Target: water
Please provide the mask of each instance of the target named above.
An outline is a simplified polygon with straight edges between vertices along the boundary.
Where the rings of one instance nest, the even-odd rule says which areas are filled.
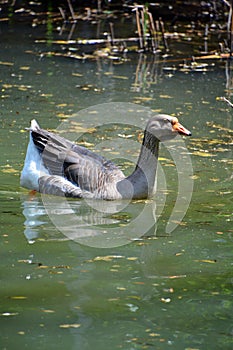
[[[35,43],[34,39],[45,38],[44,26],[33,31],[29,26],[1,23],[1,131],[0,186],[1,205],[1,281],[0,324],[2,349],[28,348],[41,349],[141,349],[231,349],[233,332],[232,317],[232,250],[233,246],[232,213],[232,111],[225,103],[215,100],[220,96],[229,96],[232,86],[226,86],[225,62],[210,62],[206,72],[185,72],[175,63],[168,60],[157,64],[154,57],[128,54],[128,61],[116,62],[107,59],[73,60],[61,57],[44,57],[39,52],[56,50],[54,46]],[[192,130],[193,137],[185,141],[192,160],[194,187],[192,199],[184,220],[171,234],[166,233],[166,226],[176,198],[177,176],[170,156],[166,149],[162,147],[160,163],[166,176],[167,186],[166,204],[157,199],[157,208],[165,206],[156,227],[151,227],[147,238],[140,237],[140,232],[135,232],[136,240],[129,244],[105,249],[91,247],[75,242],[60,232],[46,212],[47,207],[39,195],[33,196],[19,187],[19,176],[23,163],[28,137],[24,129],[34,117],[45,128],[56,129],[74,113],[82,109],[108,102],[119,102],[132,103],[166,113],[176,113],[184,125]],[[84,228],[105,229],[126,225],[145,208],[145,202],[136,202],[128,205],[125,210],[94,215],[89,204],[81,201],[71,201],[68,209],[74,211],[80,219]],[[84,133],[82,141],[88,143],[90,148],[120,134],[132,134],[131,130],[119,130],[112,126],[92,133]],[[114,148],[101,148],[112,158],[117,158],[127,173],[133,166],[122,161]],[[132,151],[132,157],[136,157],[135,142],[122,145]],[[80,122],[81,133],[90,119],[88,115],[86,122]],[[138,130],[137,126],[134,131],[137,140]]]

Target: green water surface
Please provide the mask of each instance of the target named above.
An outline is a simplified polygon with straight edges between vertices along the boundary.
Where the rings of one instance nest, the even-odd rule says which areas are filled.
[[[231,87],[226,75],[226,61],[211,62],[205,71],[182,71],[179,65],[160,58],[148,55],[128,54],[126,61],[118,62],[106,59],[75,60],[59,57],[46,57],[40,52],[57,49],[44,44],[38,45],[34,40],[45,36],[44,28],[33,31],[26,25],[16,26],[1,22],[2,31],[0,67],[1,71],[0,188],[0,209],[1,213],[0,246],[1,255],[0,274],[0,339],[1,349],[68,349],[97,350],[122,349],[126,350],[147,349],[233,349],[232,255],[233,250],[232,205],[232,109],[224,102],[215,99],[221,96],[230,97]],[[57,229],[47,214],[40,195],[31,196],[19,186],[19,178],[23,163],[29,134],[24,131],[34,117],[45,128],[55,129],[72,114],[82,109],[107,102],[128,102],[166,113],[174,113],[192,131],[193,137],[185,141],[192,161],[194,187],[192,199],[185,217],[172,233],[166,233],[165,227],[175,202],[177,177],[166,149],[161,150],[161,161],[167,180],[167,194],[165,206],[156,228],[151,229],[147,237],[140,237],[140,232],[135,232],[135,238],[126,245],[104,249],[86,246],[69,239]],[[135,202],[116,215],[105,215],[100,223],[102,228],[112,225],[124,225],[142,210],[145,203]],[[105,129],[96,133],[85,133],[84,141],[91,149],[97,139],[106,140],[114,128]],[[89,204],[71,201],[72,206],[80,219],[86,222]],[[127,172],[131,166],[120,162]],[[113,159],[115,150],[110,149],[109,154]],[[115,136],[127,132],[116,130]],[[85,123],[80,121],[80,127],[85,128]]]

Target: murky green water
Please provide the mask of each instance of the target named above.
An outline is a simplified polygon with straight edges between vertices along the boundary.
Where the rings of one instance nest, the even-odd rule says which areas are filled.
[[[233,242],[232,217],[232,111],[224,102],[216,101],[217,96],[230,96],[232,86],[226,86],[227,80],[224,62],[211,62],[206,72],[183,72],[178,65],[168,61],[157,63],[154,57],[129,54],[125,63],[102,59],[81,61],[58,57],[44,58],[39,52],[48,51],[48,46],[36,44],[34,40],[45,36],[39,29],[27,37],[31,28],[23,25],[16,27],[1,23],[1,131],[0,157],[1,257],[0,272],[1,278],[0,319],[1,349],[130,349],[231,349],[233,344],[232,257]],[[178,114],[183,123],[193,132],[193,137],[185,141],[192,158],[194,189],[191,203],[183,222],[170,234],[165,233],[166,224],[174,205],[177,177],[166,149],[161,150],[161,163],[166,175],[168,191],[166,204],[157,226],[156,236],[153,227],[149,233],[153,236],[138,239],[127,245],[108,249],[91,248],[68,239],[53,224],[47,214],[40,195],[30,197],[27,192],[19,187],[19,175],[24,159],[28,135],[24,130],[35,117],[43,127],[56,129],[66,117],[82,109],[106,102],[131,102],[158,111]],[[141,211],[145,203],[131,203],[125,212],[101,217],[108,220],[97,222],[106,228],[115,224],[124,224]],[[89,212],[87,204],[71,201],[72,208],[86,224]],[[104,139],[112,133],[112,128],[92,134],[85,134],[85,140],[92,148],[96,137]],[[110,149],[109,154],[113,158],[115,149]]]

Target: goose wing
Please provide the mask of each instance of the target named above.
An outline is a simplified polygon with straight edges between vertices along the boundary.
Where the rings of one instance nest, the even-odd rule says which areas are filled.
[[[43,162],[51,175],[61,176],[63,177],[83,190],[89,192],[100,191],[109,184],[119,181],[125,177],[121,170],[112,162],[97,154],[81,146],[77,145],[66,139],[60,136],[42,129],[38,128],[31,131],[33,141],[37,148],[41,153]]]

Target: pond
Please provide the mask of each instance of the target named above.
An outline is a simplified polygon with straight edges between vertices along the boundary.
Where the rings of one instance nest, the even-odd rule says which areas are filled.
[[[59,38],[58,34],[46,41],[46,26],[33,29],[27,24],[1,23],[1,148],[0,169],[1,223],[1,261],[0,268],[1,282],[0,321],[2,349],[111,349],[232,349],[233,341],[232,256],[233,246],[232,211],[232,108],[218,97],[230,97],[232,89],[229,62],[216,60],[209,61],[198,69],[183,64],[183,60],[176,61],[173,56],[163,57],[159,55],[128,53],[120,60],[106,58],[74,59],[52,54],[48,56],[43,52],[60,53],[61,48],[50,42]],[[58,199],[30,193],[18,185],[26,151],[30,121],[35,118],[43,128],[64,132],[76,141],[78,137],[82,144],[116,161],[127,174],[131,171],[140,147],[138,141],[150,111],[177,115],[184,125],[192,131],[192,138],[180,139],[175,155],[165,146],[161,147],[159,166],[162,184],[154,201],[134,201],[130,203],[107,203]],[[193,195],[182,213],[172,217],[179,189],[183,196]],[[190,187],[182,193],[182,178],[177,172],[177,156],[184,153],[179,163]],[[109,239],[107,235],[119,227],[125,235],[125,239],[119,242]],[[66,229],[75,216],[77,231]],[[133,119],[129,116],[132,107],[134,114]],[[156,223],[155,214],[158,209],[159,215]],[[168,228],[169,219],[173,229]],[[90,232],[91,239],[85,239]]]

